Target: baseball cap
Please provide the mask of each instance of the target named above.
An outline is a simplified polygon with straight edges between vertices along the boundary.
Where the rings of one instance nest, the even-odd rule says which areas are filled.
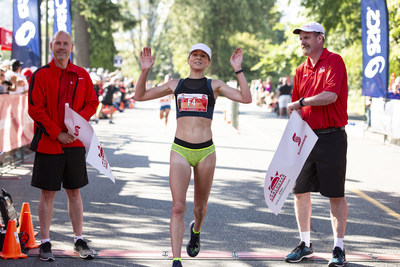
[[[10,65],[10,60],[6,59],[8,60],[4,60],[2,63],[2,66],[5,67],[9,67]]]
[[[21,71],[21,75],[22,74],[27,78],[29,78],[33,73],[31,69],[27,67],[25,68]]]
[[[191,53],[196,50],[200,50],[205,52],[209,57],[210,61],[211,59],[211,54],[212,56],[211,50],[208,46],[202,43],[198,43],[194,45],[193,45],[190,50],[189,55],[189,57]]]
[[[310,32],[316,32],[322,34],[322,35],[325,39],[325,34],[324,29],[322,25],[316,22],[311,22],[306,24],[305,24],[301,27],[300,28],[296,28],[293,32],[294,34],[298,34],[301,32],[299,31]]]

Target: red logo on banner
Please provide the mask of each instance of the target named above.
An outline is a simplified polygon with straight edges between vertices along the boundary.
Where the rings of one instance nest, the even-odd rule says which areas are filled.
[[[75,125],[75,130],[74,135],[78,137],[79,135],[79,129],[82,127],[76,126]]]
[[[102,160],[102,164],[107,170],[108,166],[108,163],[105,157],[105,154],[103,148],[100,146],[98,146],[99,152],[99,156],[98,154],[99,158]]]
[[[268,190],[270,190],[270,199],[272,202],[275,198],[282,185],[286,179],[287,176],[283,174],[279,174],[278,171],[277,171],[275,175],[276,176],[270,177],[270,182],[271,180],[270,187],[269,185]]]
[[[301,138],[295,135],[297,134],[295,132],[292,138],[295,143],[299,143],[298,144],[299,147],[301,143]]]
[[[296,143],[298,143],[299,149],[298,153],[296,154],[300,154],[302,150],[305,140],[307,139],[307,135],[304,136],[303,141],[302,140],[298,135],[297,137],[295,132],[292,138],[292,140]]]

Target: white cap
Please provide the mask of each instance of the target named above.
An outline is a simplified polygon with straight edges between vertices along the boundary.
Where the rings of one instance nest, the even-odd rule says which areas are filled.
[[[9,67],[11,64],[10,60],[7,60],[7,59],[3,61],[2,64],[3,67]]]
[[[189,57],[191,53],[196,50],[200,50],[205,52],[209,57],[210,61],[211,59],[211,54],[212,56],[211,50],[208,46],[202,43],[198,43],[194,45],[193,45],[190,50],[189,55]]]
[[[316,22],[311,22],[304,25],[300,28],[296,28],[293,32],[294,34],[298,34],[301,32],[299,31],[310,32],[316,32],[322,34],[325,40],[325,34],[324,29],[322,25]]]

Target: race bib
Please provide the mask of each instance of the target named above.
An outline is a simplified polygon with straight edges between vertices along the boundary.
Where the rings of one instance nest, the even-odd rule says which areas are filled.
[[[178,103],[178,108],[180,112],[184,111],[207,112],[208,100],[208,96],[204,94],[179,94],[177,99]]]

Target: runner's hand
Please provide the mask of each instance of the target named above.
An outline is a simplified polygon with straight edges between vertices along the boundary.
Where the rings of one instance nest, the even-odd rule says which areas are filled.
[[[236,48],[233,54],[230,59],[230,63],[233,68],[235,72],[243,68],[241,66],[243,59],[243,53],[241,49],[242,48]]]
[[[155,56],[152,57],[151,54],[151,48],[149,47],[144,47],[140,54],[140,61],[141,69],[143,70],[147,70],[151,69],[154,64],[155,58]]]

